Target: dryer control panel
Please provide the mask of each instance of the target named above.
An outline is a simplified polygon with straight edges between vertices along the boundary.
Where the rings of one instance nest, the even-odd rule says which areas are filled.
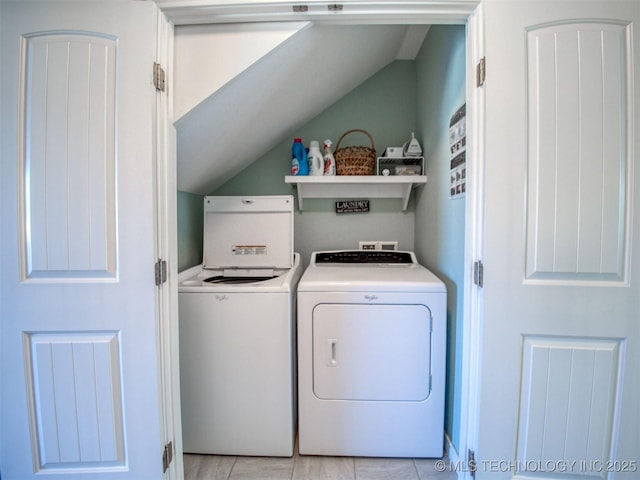
[[[376,251],[354,250],[352,251],[343,251],[321,252],[316,253],[315,258],[315,264],[339,263],[340,264],[361,264],[365,263],[388,264],[412,264],[416,263],[414,257],[410,252],[388,251]]]

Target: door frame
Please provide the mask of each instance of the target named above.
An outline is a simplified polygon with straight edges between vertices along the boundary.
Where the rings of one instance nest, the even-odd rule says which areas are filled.
[[[173,123],[173,98],[172,94],[173,78],[174,34],[173,25],[159,9],[157,15],[157,46],[155,62],[159,64],[165,73],[165,91],[157,90],[155,108],[155,202],[156,243],[155,256],[157,261],[165,260],[167,264],[167,282],[159,285],[156,291],[158,335],[156,341],[158,348],[159,376],[160,380],[161,430],[164,449],[162,460],[168,462],[162,480],[183,479],[183,471],[180,394],[178,337],[177,248],[176,132]]]
[[[174,26],[202,23],[232,23],[310,21],[336,25],[398,24],[461,24],[466,26],[466,60],[467,150],[473,161],[467,163],[467,189],[465,199],[465,255],[463,331],[462,336],[461,395],[462,401],[459,451],[452,450],[451,439],[447,440],[450,459],[459,479],[471,479],[468,452],[476,450],[478,435],[478,410],[480,395],[480,342],[482,329],[483,307],[482,289],[474,284],[473,263],[483,258],[484,218],[484,93],[482,88],[476,86],[476,66],[484,54],[482,0],[461,0],[412,2],[387,0],[379,3],[361,2],[354,0],[341,2],[343,10],[339,12],[330,10],[335,3],[322,0],[306,0],[307,11],[300,12],[295,9],[302,2],[259,0],[249,0],[243,3],[238,0],[154,0],[161,10]],[[173,376],[174,390],[179,392],[179,355],[176,347],[164,352],[162,367],[164,375],[169,370]],[[166,212],[170,217],[164,219],[169,239],[175,243],[178,235],[173,206]],[[170,311],[171,318],[161,335],[174,337],[178,323],[175,302]],[[167,158],[167,168],[176,161],[175,144],[164,147],[172,150]],[[177,300],[177,281],[169,281],[170,297]],[[179,398],[174,403],[173,415],[177,417],[173,422],[180,422]],[[170,264],[177,265],[177,249],[172,248],[169,255]],[[175,456],[182,456],[181,439],[176,438]],[[164,191],[165,200],[176,194]],[[177,478],[183,478],[180,470]]]
[[[475,466],[473,452],[477,451],[479,420],[482,325],[484,315],[482,281],[476,282],[474,271],[474,262],[482,262],[484,255],[484,216],[485,194],[484,188],[485,150],[485,123],[484,90],[477,72],[480,60],[485,58],[483,6],[481,2],[468,18],[466,43],[467,69],[466,87],[467,91],[467,150],[473,162],[467,164],[467,184],[465,212],[465,272],[462,347],[462,397],[460,448],[458,462],[454,464],[460,480],[475,478],[474,472]]]

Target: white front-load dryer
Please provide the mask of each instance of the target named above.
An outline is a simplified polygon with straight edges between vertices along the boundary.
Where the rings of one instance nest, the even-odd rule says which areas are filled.
[[[419,264],[412,252],[362,251],[315,252],[298,285],[298,364],[299,450],[301,454],[324,455],[403,457],[441,457],[443,453],[446,331],[446,287],[434,274]]]

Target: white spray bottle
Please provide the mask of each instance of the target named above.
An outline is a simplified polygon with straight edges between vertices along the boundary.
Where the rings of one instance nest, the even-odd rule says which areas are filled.
[[[329,176],[336,175],[336,168],[335,159],[331,150],[332,143],[330,139],[326,139],[324,142],[324,175]]]

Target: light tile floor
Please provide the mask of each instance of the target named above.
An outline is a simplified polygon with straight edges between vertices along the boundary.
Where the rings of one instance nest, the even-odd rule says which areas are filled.
[[[303,456],[296,454],[291,458],[202,455],[184,454],[185,480],[456,480],[457,474],[449,468],[449,461],[445,457],[446,467],[444,472],[440,472],[444,465],[435,459],[413,459]]]

